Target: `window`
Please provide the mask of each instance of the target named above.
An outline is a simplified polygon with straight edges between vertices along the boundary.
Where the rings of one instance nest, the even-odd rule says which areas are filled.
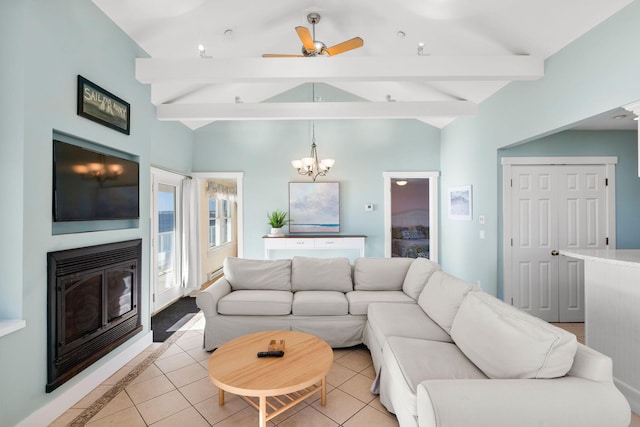
[[[210,248],[222,245],[233,241],[233,226],[234,222],[233,217],[233,213],[234,203],[228,200],[213,199],[209,198],[209,246]]]

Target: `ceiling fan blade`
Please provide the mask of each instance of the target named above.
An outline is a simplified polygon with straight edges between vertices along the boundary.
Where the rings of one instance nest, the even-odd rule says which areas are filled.
[[[307,28],[302,26],[297,26],[295,29],[305,49],[310,51],[314,51],[315,47],[313,38],[311,34]]]
[[[338,54],[357,48],[362,47],[364,43],[362,38],[356,37],[341,43],[337,44],[326,49],[326,53],[330,56]]]
[[[265,58],[276,58],[295,57],[303,57],[303,55],[297,54],[263,54],[262,57]]]

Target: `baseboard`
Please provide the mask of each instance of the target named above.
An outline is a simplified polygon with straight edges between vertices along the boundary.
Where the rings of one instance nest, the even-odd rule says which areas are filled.
[[[153,343],[153,333],[149,331],[141,337],[134,343],[118,354],[109,360],[102,366],[91,373],[79,381],[77,383],[18,423],[16,427],[40,427],[51,423],[81,399],[143,351]]]
[[[632,411],[637,414],[640,414],[640,391],[619,380],[614,378],[614,382],[616,386],[622,393],[625,397],[629,403]]]

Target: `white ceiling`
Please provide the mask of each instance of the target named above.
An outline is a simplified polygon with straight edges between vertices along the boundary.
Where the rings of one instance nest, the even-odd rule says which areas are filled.
[[[411,117],[438,127],[444,127],[458,116],[474,114],[481,102],[512,81],[537,79],[544,75],[544,60],[628,4],[633,0],[418,0],[275,0],[92,0],[98,7],[148,53],[150,58],[136,61],[136,78],[152,85],[152,103],[158,105],[158,119],[180,121],[194,129],[216,120]],[[301,45],[294,28],[299,25],[311,28],[306,17],[309,12],[319,12],[322,18],[316,26],[316,39],[330,46],[357,36],[364,38],[364,47],[331,57],[305,58],[261,58],[262,53],[299,54]],[[302,84],[320,81],[353,95],[352,99],[318,99],[294,102],[263,102]],[[198,44],[206,46],[206,58],[199,57]],[[418,55],[418,43],[424,43],[424,55]]]

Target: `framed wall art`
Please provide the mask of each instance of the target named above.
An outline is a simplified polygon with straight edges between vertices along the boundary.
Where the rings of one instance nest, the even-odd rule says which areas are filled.
[[[340,232],[339,182],[289,182],[289,233],[335,233]]]
[[[79,75],[78,74],[77,85],[77,114],[88,119],[128,135],[130,134],[130,104],[118,97]]]
[[[463,185],[465,186],[452,187],[448,189],[448,218],[456,220],[472,220],[472,189],[471,185]]]

